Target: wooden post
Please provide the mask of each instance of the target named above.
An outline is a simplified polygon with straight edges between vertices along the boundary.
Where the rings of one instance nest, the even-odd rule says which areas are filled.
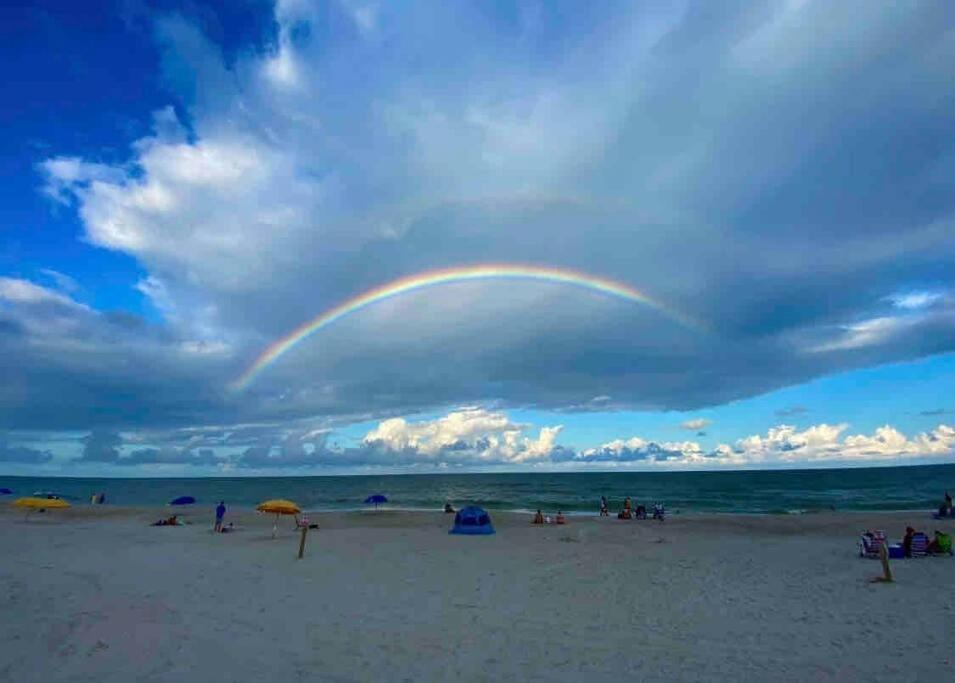
[[[893,582],[893,579],[889,562],[888,551],[886,543],[884,542],[880,545],[879,554],[883,568],[884,574],[883,580],[886,582]]]
[[[298,553],[298,560],[303,558],[306,540],[306,536],[309,528],[307,523],[301,526],[301,535],[299,548]]]

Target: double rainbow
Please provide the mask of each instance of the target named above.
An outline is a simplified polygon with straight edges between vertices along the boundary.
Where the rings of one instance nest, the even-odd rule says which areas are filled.
[[[686,327],[700,328],[699,323],[652,299],[638,290],[623,283],[573,270],[509,264],[484,264],[427,271],[397,279],[357,295],[307,321],[266,348],[234,383],[233,388],[240,391],[249,386],[259,374],[301,341],[345,316],[381,301],[423,288],[445,284],[477,280],[510,279],[530,280],[573,285],[651,307]]]

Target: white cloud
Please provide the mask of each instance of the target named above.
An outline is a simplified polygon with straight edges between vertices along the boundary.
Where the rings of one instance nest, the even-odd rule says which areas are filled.
[[[412,451],[425,459],[446,458],[468,459],[480,462],[518,464],[548,459],[556,445],[556,440],[562,426],[543,427],[536,439],[524,435],[527,426],[512,423],[506,414],[478,408],[463,408],[435,420],[410,423],[401,417],[383,421],[363,437],[365,446],[380,446],[392,451]]]
[[[907,310],[916,310],[926,308],[937,302],[943,298],[943,294],[938,292],[920,291],[901,293],[890,296],[889,299],[895,307]]]
[[[919,458],[943,458],[955,455],[955,428],[942,424],[929,432],[919,433],[910,439],[896,429],[887,425],[879,428],[871,435],[844,435],[849,425],[821,423],[801,431],[791,425],[780,425],[769,429],[765,435],[752,435],[739,439],[733,444],[720,444],[711,451],[705,453],[697,442],[654,442],[638,437],[619,439],[579,453],[573,460],[594,463],[632,463],[675,468],[775,467],[795,464],[816,465],[821,463],[882,462]]]
[[[86,306],[77,302],[65,295],[41,286],[27,280],[4,277],[0,277],[0,299],[13,303],[25,305],[50,303],[81,310],[90,310]]]
[[[717,7],[581,4],[571,24],[545,9],[495,14],[479,3],[408,4],[282,0],[275,7],[277,41],[262,51],[243,50],[227,61],[218,45],[180,17],[156,20],[163,83],[183,118],[167,106],[154,114],[154,132],[131,145],[127,161],[104,165],[96,157],[53,156],[41,165],[50,197],[77,208],[88,242],[132,256],[145,273],[138,286],[164,318],[147,335],[156,358],[121,352],[107,312],[100,328],[79,327],[46,357],[23,339],[23,355],[7,360],[29,387],[42,377],[50,395],[23,391],[0,408],[35,413],[54,424],[63,392],[92,385],[85,357],[56,385],[48,369],[66,348],[96,339],[113,362],[103,394],[83,397],[93,419],[118,394],[134,394],[143,365],[202,382],[163,396],[167,407],[123,412],[131,423],[170,418],[182,425],[365,415],[375,418],[477,401],[560,410],[667,409],[694,411],[849,368],[955,349],[955,324],[937,299],[901,298],[892,317],[865,303],[864,292],[907,292],[924,272],[951,272],[952,206],[927,193],[952,143],[938,132],[939,99],[949,81],[951,40],[928,6],[902,10],[876,4],[833,12],[829,2],[802,2],[774,11],[732,3]],[[485,261],[528,262],[576,269],[627,282],[674,309],[712,322],[713,334],[687,333],[643,308],[557,287],[496,282],[441,287],[374,305],[301,344],[270,367],[242,399],[221,392],[262,349],[327,308],[386,281],[429,269]],[[535,453],[517,432],[492,432],[504,449]],[[899,120],[911,134],[897,150]],[[799,354],[804,348],[861,353]],[[35,334],[50,337],[53,326],[36,325]],[[807,18],[825,29],[806,32]]]
[[[949,456],[955,454],[955,428],[942,424],[930,432],[919,433],[910,439],[893,427],[886,425],[877,429],[870,435],[843,435],[849,425],[843,424],[830,425],[823,423],[800,431],[794,426],[782,425],[770,429],[765,436],[754,435],[738,440],[732,448],[726,447],[721,454],[725,460],[742,464],[814,463],[822,461],[871,461],[896,460],[917,457]]]
[[[680,424],[680,427],[685,430],[692,431],[698,431],[704,429],[713,422],[711,420],[704,418],[696,418],[694,419],[686,420]]]

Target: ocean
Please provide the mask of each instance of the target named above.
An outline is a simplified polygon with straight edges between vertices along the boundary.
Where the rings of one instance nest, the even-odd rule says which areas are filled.
[[[703,472],[528,473],[329,476],[202,478],[125,478],[0,477],[0,486],[14,490],[7,499],[47,490],[80,504],[88,502],[93,492],[105,492],[106,504],[160,506],[181,495],[193,495],[199,504],[212,505],[221,499],[238,508],[249,508],[268,498],[289,498],[310,511],[360,509],[365,496],[379,492],[389,497],[389,507],[403,509],[441,509],[447,500],[457,507],[473,502],[492,510],[563,510],[570,513],[596,512],[602,495],[607,497],[612,509],[619,507],[625,495],[642,504],[664,503],[670,513],[701,512],[797,514],[831,510],[936,510],[946,490],[955,492],[955,465],[811,470]]]

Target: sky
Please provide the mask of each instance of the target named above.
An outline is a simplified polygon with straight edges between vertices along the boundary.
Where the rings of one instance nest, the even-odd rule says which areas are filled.
[[[90,2],[4,3],[0,17],[0,474],[171,476],[457,471],[774,468],[955,462],[955,7],[948,3],[791,0],[729,2],[464,2],[105,0]]]

